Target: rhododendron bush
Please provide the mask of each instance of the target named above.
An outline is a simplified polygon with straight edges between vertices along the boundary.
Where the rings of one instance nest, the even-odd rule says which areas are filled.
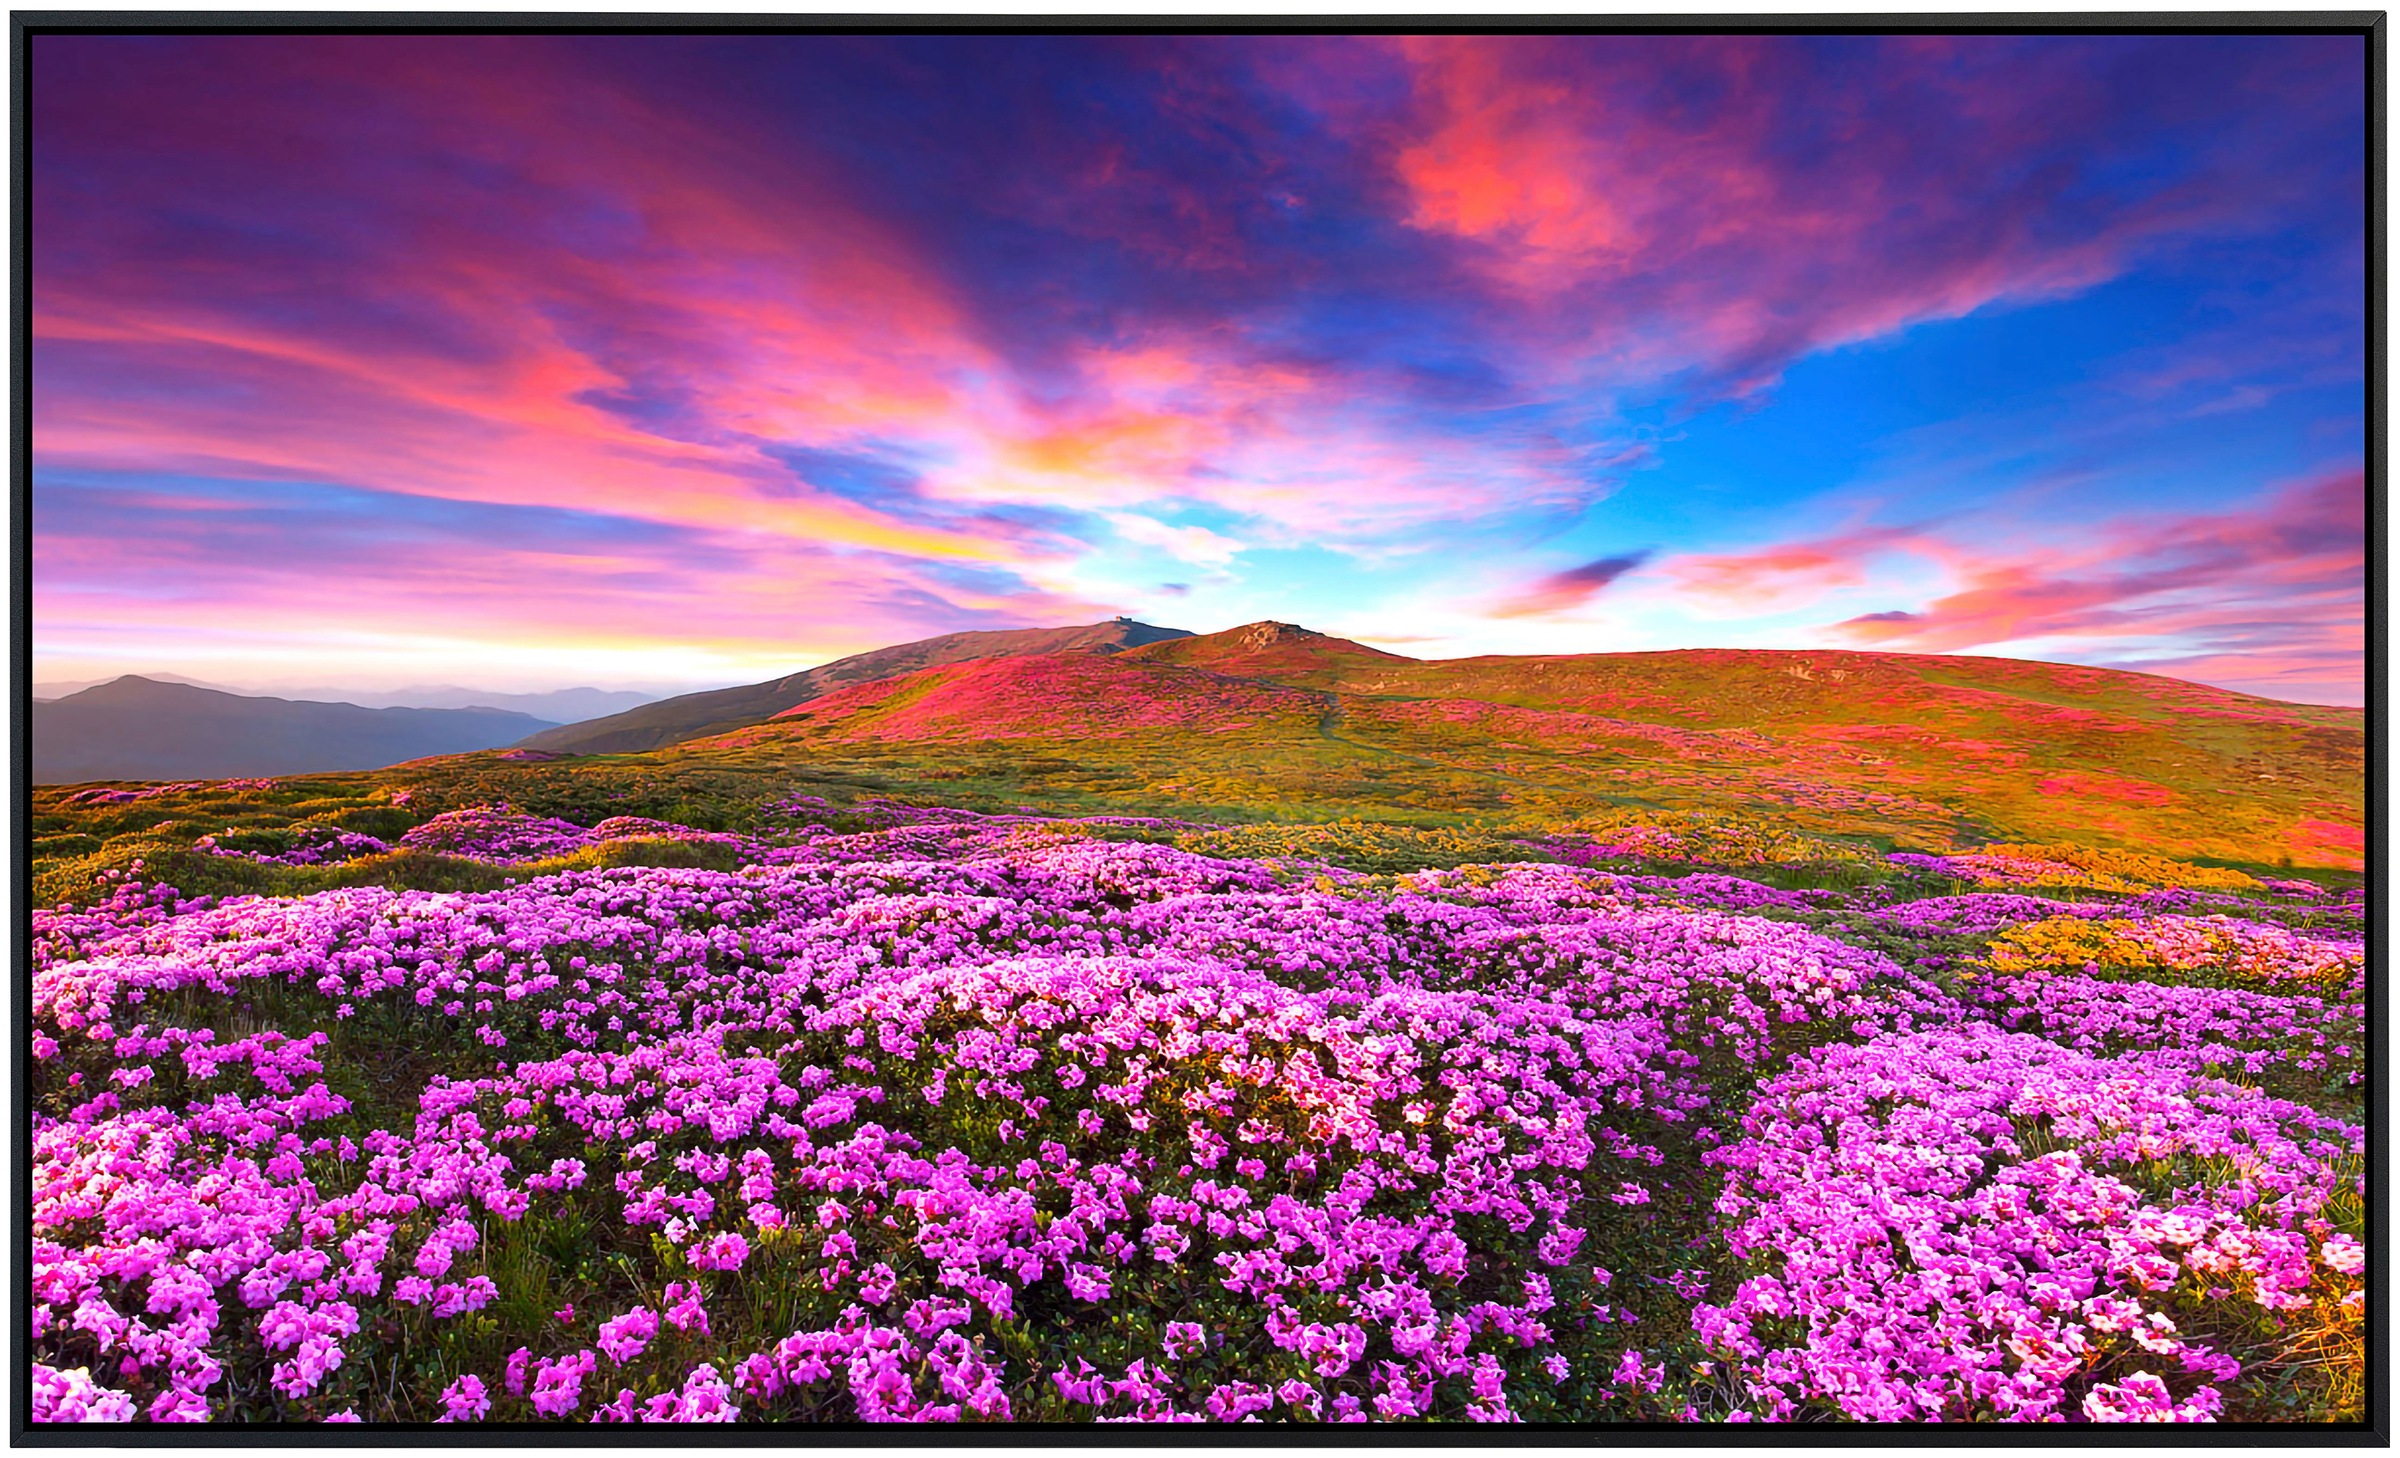
[[[587,827],[487,804],[423,819],[393,844],[509,866],[630,839],[707,843],[734,868],[586,865],[471,893],[360,887],[213,901],[130,876],[34,918],[33,1404],[36,1421],[594,1421],[2128,1419],[2337,1416],[2360,1401],[2343,1367],[2362,1321],[2359,907],[2306,888],[2192,882],[2071,902],[1994,889],[1960,896],[1910,865],[1837,891],[1526,862],[1369,873],[1301,860],[1309,843],[1172,822],[886,809],[839,826],[795,800],[740,835],[623,816]],[[330,857],[376,850],[325,832],[220,854]],[[1344,829],[1388,860],[1410,842]],[[2084,944],[2140,950],[2085,966]]]
[[[2223,1336],[2297,1312],[2355,1337],[2362,1306],[2360,1244],[2347,1230],[2360,1220],[2363,1130],[2282,1100],[2138,1059],[2095,1059],[2039,1038],[1969,1025],[1820,1051],[1766,1084],[1736,1142],[1705,1157],[1736,1172],[1720,1202],[1736,1255],[1773,1254],[1726,1305],[1701,1308],[1699,1329],[1732,1358],[1744,1391],[1781,1417],[1799,1400],[1829,1396],[1845,1413],[1866,1418],[2056,1417],[2071,1402],[2092,1419],[2184,1420],[2219,1416],[2226,1384],[2246,1370]]]

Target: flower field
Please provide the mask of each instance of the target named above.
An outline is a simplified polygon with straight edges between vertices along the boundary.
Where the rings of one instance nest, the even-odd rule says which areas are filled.
[[[405,791],[349,822],[213,830],[176,865],[273,878],[269,894],[185,895],[136,860],[33,918],[34,1420],[327,1422],[2329,1420],[2363,1415],[2363,897],[2314,883],[2044,846],[1829,861],[1808,885],[1774,837],[1677,823],[1546,836],[1001,813],[785,795],[729,829],[648,815],[536,814],[499,802],[412,806]],[[328,880],[379,866],[440,867],[454,889]]]

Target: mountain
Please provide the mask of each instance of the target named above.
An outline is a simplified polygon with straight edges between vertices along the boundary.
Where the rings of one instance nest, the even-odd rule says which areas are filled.
[[[95,680],[63,682],[37,682],[32,685],[32,697],[37,702],[54,701],[106,683],[115,682],[116,677]],[[213,689],[223,692],[239,692],[226,686],[166,672],[151,672],[143,676],[154,682],[177,684]]]
[[[32,729],[35,783],[56,784],[103,780],[224,778],[380,768],[416,758],[498,747],[549,725],[528,715],[492,709],[367,708],[355,705],[246,696],[129,675],[34,707]]]
[[[1222,632],[1151,644],[1129,650],[1128,659],[1202,669],[1231,676],[1270,677],[1297,682],[1360,671],[1386,664],[1414,664],[1418,661],[1287,623],[1262,621]]]
[[[970,661],[849,687],[788,709],[764,726],[811,725],[833,739],[920,742],[1058,738],[1105,740],[1141,734],[1205,733],[1252,727],[1268,716],[1315,717],[1319,700],[1305,691],[1138,660],[1131,655],[1055,654]]]
[[[137,675],[152,682],[185,685],[250,697],[274,697],[297,701],[344,703],[368,708],[495,709],[521,713],[551,725],[564,725],[623,712],[654,701],[659,695],[629,690],[605,690],[587,687],[532,693],[509,693],[452,685],[421,685],[389,690],[369,690],[286,684],[250,691],[170,673],[154,672]],[[54,701],[116,679],[36,684],[32,685],[35,702]]]
[[[1253,816],[1407,814],[1551,823],[1639,808],[1738,811],[1805,830],[1913,847],[2060,840],[2263,865],[2360,866],[2364,853],[2364,711],[2275,701],[2152,675],[2007,659],[1837,651],[1718,650],[1418,661],[1274,622],[1103,655],[1024,656],[931,667],[826,693],[752,726],[690,741],[661,754],[662,766],[781,765],[939,798],[971,795],[1164,814],[1222,808]]]
[[[1417,660],[1277,621],[1199,636],[1122,621],[1077,628],[952,635],[863,654],[773,682],[661,701],[587,724],[549,728],[514,714],[284,703],[129,677],[34,710],[37,780],[295,773],[298,768],[377,764],[504,743],[626,755],[572,766],[572,796],[556,767],[472,757],[413,765],[401,779],[462,796],[673,805],[734,794],[784,795],[799,785],[960,805],[1233,820],[1367,818],[1540,831],[1683,811],[1713,812],[1751,826],[1924,851],[2000,842],[2066,841],[2247,865],[2359,869],[2365,860],[2364,711],[2280,702],[2153,675],[2008,659],[1844,651],[1716,650]],[[480,733],[309,759],[294,754],[301,716],[348,716],[324,733],[354,750],[367,724],[477,720]]]
[[[628,690],[606,690],[584,687],[533,693],[503,693],[452,685],[408,686],[386,691],[335,694],[339,699],[369,707],[403,707],[448,709],[485,708],[511,711],[562,726],[622,713],[656,701],[659,695]]]
[[[858,654],[770,682],[678,696],[591,721],[543,731],[526,739],[521,747],[582,754],[638,752],[758,723],[803,703],[851,685],[874,682],[946,664],[993,658],[1069,653],[1104,656],[1192,636],[1183,630],[1156,627],[1121,618],[1111,622],[1070,628],[961,632]]]

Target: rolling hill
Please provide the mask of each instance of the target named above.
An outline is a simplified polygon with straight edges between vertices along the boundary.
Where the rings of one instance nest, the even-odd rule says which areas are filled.
[[[833,767],[897,788],[1131,806],[1489,817],[1550,824],[1627,808],[1742,810],[1810,831],[1929,849],[2011,840],[2069,840],[2237,862],[2358,868],[2364,857],[2364,712],[2274,701],[2150,675],[2005,659],[1841,651],[1720,650],[1420,661],[1274,622],[1101,655],[1032,655],[935,666],[823,694],[760,724],[688,742],[662,754],[662,762]]]
[[[376,777],[373,793],[414,787],[416,805],[457,807],[501,800],[582,816],[641,814],[722,830],[744,825],[760,806],[790,794],[891,795],[970,808],[1187,817],[1227,822],[1365,820],[1533,833],[1618,826],[1686,813],[1737,818],[1763,833],[1846,839],[1860,849],[1944,851],[2001,842],[2065,842],[2258,867],[2361,870],[2365,860],[2364,711],[2277,702],[2151,675],[2006,659],[1837,651],[1712,650],[1421,661],[1278,622],[1198,637],[1122,621],[1083,628],[953,636],[866,654],[770,684],[671,701],[523,741],[547,754],[470,752],[521,738],[522,717],[485,714],[474,735],[389,742],[339,760],[294,760],[294,728],[235,723],[225,712],[275,703],[131,679],[35,709],[39,780],[299,773],[293,765],[414,763]],[[147,706],[152,758],[72,761],[100,740],[76,722],[114,696]],[[353,732],[365,721],[475,719],[475,714],[282,704],[282,711],[338,714]],[[720,714],[736,725],[652,749],[611,750],[612,736],[663,738]]]
[[[1002,657],[1063,654],[1108,655],[1193,636],[1182,630],[1156,627],[1121,618],[1110,622],[1070,628],[962,632],[861,653],[769,682],[672,697],[609,716],[546,730],[527,738],[520,747],[576,754],[639,752],[765,721],[798,705],[852,685],[875,682],[946,664]]]
[[[1371,670],[1383,665],[1416,665],[1419,661],[1286,623],[1265,621],[1222,632],[1150,644],[1129,650],[1127,660],[1201,669],[1222,675],[1266,677],[1309,683],[1328,673]]]
[[[35,783],[61,784],[100,780],[184,779],[287,775],[377,768],[431,755],[452,754],[506,745],[548,723],[520,713],[491,709],[369,708],[348,704],[252,697],[130,675],[57,699],[33,704],[32,730]]]

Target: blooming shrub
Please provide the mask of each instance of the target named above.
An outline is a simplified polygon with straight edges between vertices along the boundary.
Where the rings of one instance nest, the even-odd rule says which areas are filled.
[[[246,834],[234,831],[200,837],[195,843],[196,848],[216,856],[244,859],[263,864],[294,866],[338,864],[366,856],[390,853],[392,847],[378,837],[345,831],[332,825],[304,824],[288,830]]]
[[[37,1420],[1355,1420],[1762,1416],[2203,1416],[2241,1402],[2271,1319],[2337,1343],[2357,1328],[2356,1129],[2203,1075],[2236,1072],[2346,1099],[2363,1033],[2356,996],[2281,983],[2180,1002],[2064,968],[1994,969],[1955,982],[1877,949],[1989,942],[2056,921],[2106,926],[2082,904],[1996,896],[1888,906],[1884,888],[1786,890],[1722,874],[1634,876],[1523,862],[1368,875],[1192,851],[1215,828],[1122,816],[1063,821],[871,802],[842,809],[793,797],[738,835],[621,815],[584,827],[490,803],[433,817],[399,844],[511,867],[638,839],[709,842],[740,868],[585,867],[471,894],[366,887],[216,901],[124,876],[98,905],[33,914],[34,1380]],[[2092,1211],[2059,1258],[2093,1280],[2059,1308],[2035,1271],[1968,1274],[2040,1313],[2025,1330],[2108,1354],[2082,1375],[2026,1386],[2009,1333],[1908,1306],[1864,1232],[1878,1219],[1928,1250],[1979,1260],[2067,1208]]]
[[[75,791],[66,796],[63,803],[73,806],[108,806],[133,804],[197,792],[213,792],[224,794],[271,791],[280,787],[277,780],[264,778],[238,778],[220,781],[195,781],[164,783],[133,789],[102,786]]]
[[[1718,1208],[1734,1221],[1729,1247],[1757,1268],[1728,1302],[1699,1310],[1697,1329],[1729,1364],[1733,1399],[1761,1417],[1788,1418],[1814,1407],[1868,1419],[2203,1419],[2224,1415],[2226,1385],[2274,1345],[2290,1312],[2355,1323],[2360,1286],[2349,1257],[2362,1216],[2364,1130],[2250,1090],[2137,1059],[2098,1059],[2032,1036],[1969,1025],[1824,1048],[1767,1083],[1736,1141],[1706,1157],[1731,1172]]]
[[[2364,1004],[2359,990],[2332,995],[2166,985],[2137,978],[2103,978],[2047,970],[2038,975],[1989,979],[1972,993],[1990,1020],[2007,1029],[2035,1032],[2078,1051],[2111,1055],[2139,1053],[2145,1063],[2256,1084],[2282,1096],[2316,1104],[2353,1101],[2364,1087]]]
[[[402,836],[400,844],[406,848],[433,851],[502,864],[537,860],[572,853],[591,839],[584,828],[563,820],[529,815],[503,803],[444,812],[419,824]]]

